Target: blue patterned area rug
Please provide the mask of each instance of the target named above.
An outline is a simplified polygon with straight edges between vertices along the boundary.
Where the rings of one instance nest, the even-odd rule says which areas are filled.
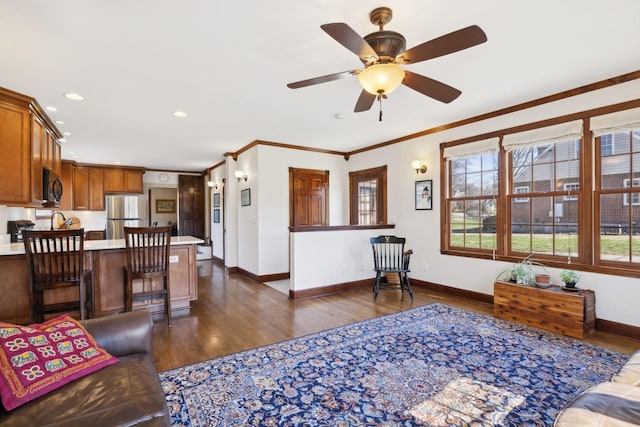
[[[625,361],[627,356],[573,339],[441,304],[432,304],[410,310],[350,325],[160,373],[173,425],[196,426],[409,426],[550,426],[560,410],[577,395],[592,385],[609,379]]]

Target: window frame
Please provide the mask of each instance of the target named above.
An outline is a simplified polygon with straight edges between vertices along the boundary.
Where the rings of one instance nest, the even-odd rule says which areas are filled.
[[[349,201],[350,225],[376,225],[374,224],[359,224],[358,193],[359,183],[376,180],[377,181],[376,188],[376,216],[378,220],[377,224],[387,224],[387,165],[362,170],[349,172]]]
[[[512,253],[509,238],[511,219],[511,204],[513,199],[509,153],[504,149],[502,140],[505,135],[533,130],[544,127],[576,120],[582,120],[582,138],[577,142],[580,155],[572,160],[578,164],[580,169],[579,179],[567,183],[549,195],[562,202],[566,201],[577,209],[578,221],[577,237],[578,257],[547,256],[543,254],[534,253],[531,257],[549,267],[565,268],[631,277],[637,277],[640,272],[640,262],[636,261],[637,255],[631,255],[627,262],[600,260],[600,220],[598,208],[599,199],[602,192],[599,188],[599,166],[609,155],[618,154],[613,141],[611,150],[602,155],[598,138],[591,131],[590,118],[624,111],[640,107],[640,99],[628,103],[612,106],[596,108],[592,110],[576,113],[465,138],[440,144],[441,178],[443,182],[441,202],[441,253],[447,255],[462,256],[512,262],[518,262],[529,253]],[[448,238],[450,224],[448,207],[450,199],[448,182],[450,165],[449,160],[444,157],[444,151],[450,147],[472,143],[476,139],[497,137],[501,141],[499,155],[499,181],[500,193],[496,204],[497,214],[497,250],[489,254],[475,250],[468,250],[462,247],[452,247]],[[638,247],[635,243],[636,231],[635,223],[631,221],[636,217],[629,217],[631,226],[635,229],[627,232],[634,249]],[[617,188],[612,193],[630,194],[629,188]],[[637,190],[630,192],[640,197],[640,187],[629,187]],[[630,209],[636,209],[640,204],[639,200],[638,206],[634,202]],[[640,130],[634,128],[632,136],[637,134]],[[571,161],[571,153],[567,159]],[[531,197],[538,193],[532,192]]]
[[[455,175],[465,175],[465,190],[464,195],[458,195],[448,198],[442,208],[452,212],[452,205],[460,203],[464,205],[471,202],[478,202],[478,221],[477,226],[481,230],[477,232],[478,236],[478,245],[460,246],[454,246],[452,239],[452,233],[447,224],[447,230],[442,230],[442,241],[446,240],[449,247],[472,253],[478,253],[495,254],[497,246],[501,244],[495,237],[495,246],[491,248],[483,247],[482,240],[486,238],[491,240],[491,231],[485,230],[484,225],[480,211],[480,204],[489,201],[497,205],[495,206],[496,214],[496,222],[495,227],[499,227],[498,211],[497,202],[500,189],[499,183],[496,183],[495,188],[493,193],[484,193],[481,180],[480,190],[480,194],[475,194],[467,195],[466,190],[469,175],[489,173],[495,170],[499,176],[499,169],[500,163],[498,158],[496,157],[494,165],[495,169],[484,169],[482,157],[487,155],[487,152],[477,154],[480,159],[480,169],[469,172],[466,168],[468,164],[465,159],[465,171],[461,174]],[[447,193],[453,190],[453,179],[454,175],[453,171],[448,168],[446,183],[447,187]],[[463,240],[466,244],[467,239],[466,224],[467,218],[472,219],[472,215],[466,216],[467,210],[463,208],[463,227],[465,231],[463,233]],[[476,155],[466,155],[452,160],[453,161],[458,161],[468,157],[475,157]],[[447,223],[452,225],[453,219],[449,218]],[[495,157],[500,155],[496,152],[494,152]],[[498,233],[494,229],[493,233]]]

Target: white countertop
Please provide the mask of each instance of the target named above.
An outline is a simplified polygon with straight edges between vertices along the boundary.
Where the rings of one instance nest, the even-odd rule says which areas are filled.
[[[121,249],[125,248],[125,239],[118,239],[116,240],[85,240],[84,245],[85,250],[96,250],[117,249]],[[5,255],[18,255],[25,254],[24,245],[21,241],[20,243],[0,244],[0,256]],[[200,244],[204,243],[204,240],[190,236],[171,236],[171,245]]]

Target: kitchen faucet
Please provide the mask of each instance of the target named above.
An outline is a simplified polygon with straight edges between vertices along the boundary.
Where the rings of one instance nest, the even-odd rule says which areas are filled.
[[[62,218],[66,226],[68,227],[74,222],[70,219],[66,219],[66,218],[62,212],[58,211],[54,211],[51,216],[51,223],[50,230],[54,230],[53,222],[55,215],[60,215]]]

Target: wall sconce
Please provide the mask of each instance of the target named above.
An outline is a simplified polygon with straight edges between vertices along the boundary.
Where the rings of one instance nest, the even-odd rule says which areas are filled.
[[[411,163],[412,168],[416,171],[416,174],[420,173],[424,174],[427,170],[427,166],[420,160],[413,160]]]
[[[213,188],[216,190],[218,189],[218,184],[214,181],[208,181],[207,183],[208,187]]]
[[[249,179],[248,178],[247,174],[240,170],[236,170],[238,171],[235,171],[235,177],[236,177],[238,182],[241,182],[239,181],[244,180],[245,182]]]

